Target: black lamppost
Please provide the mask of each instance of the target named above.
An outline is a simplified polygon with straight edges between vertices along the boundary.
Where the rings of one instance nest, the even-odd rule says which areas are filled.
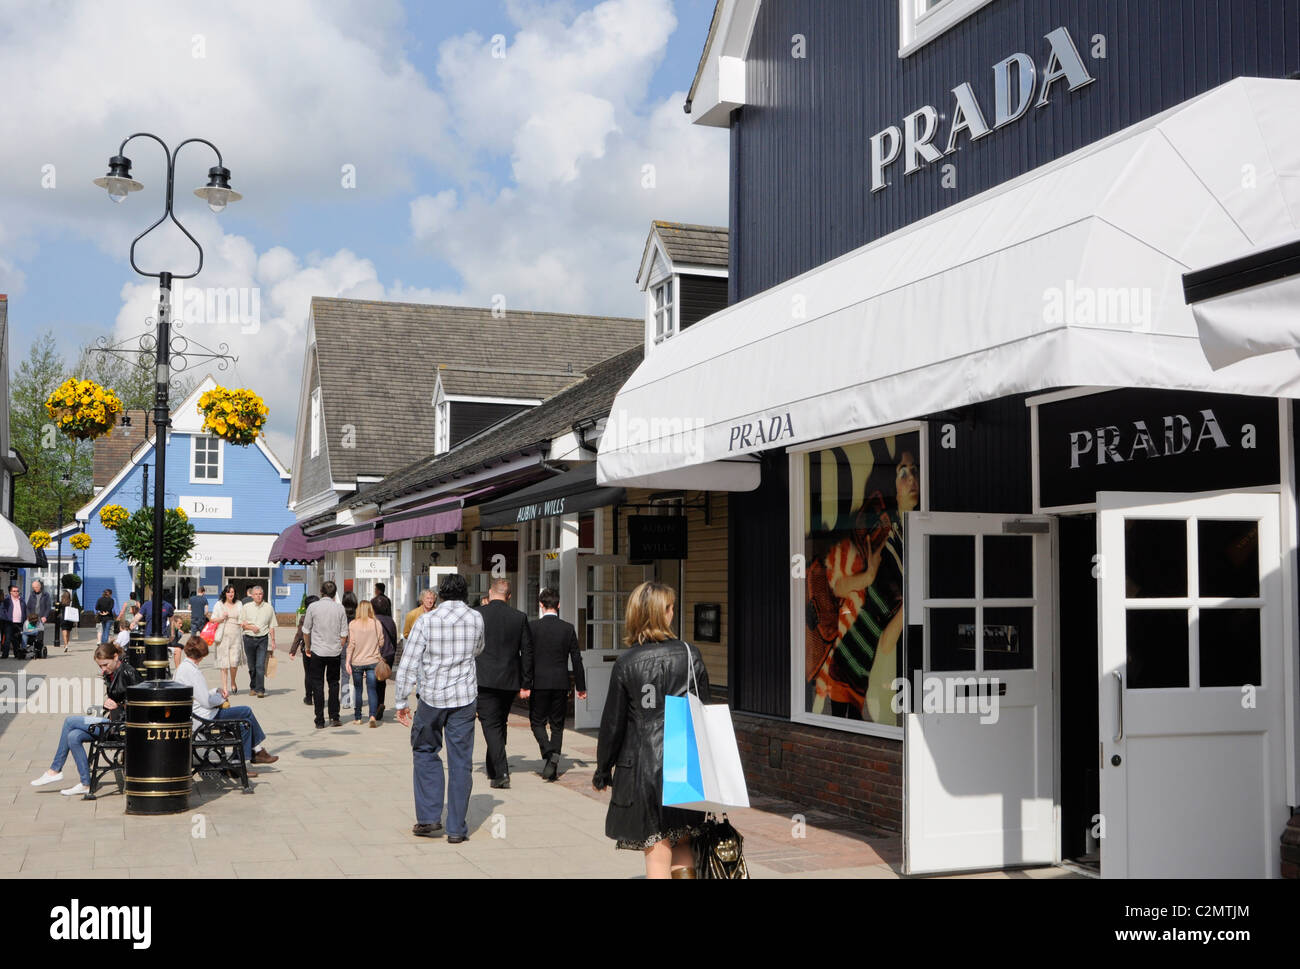
[[[140,275],[159,279],[160,292],[156,331],[153,339],[155,390],[155,472],[153,528],[151,636],[163,636],[163,553],[165,498],[165,467],[167,430],[170,426],[169,407],[169,385],[172,378],[171,357],[172,351],[185,352],[187,346],[178,349],[172,346],[171,319],[171,289],[173,279],[189,279],[198,275],[203,265],[203,248],[176,217],[173,210],[175,165],[180,149],[191,142],[207,145],[217,157],[217,165],[209,169],[207,184],[194,190],[195,195],[206,200],[213,213],[220,213],[229,202],[241,200],[242,196],[229,187],[230,171],[224,167],[220,151],[206,139],[193,138],[182,141],[173,152],[157,135],[141,132],[128,136],[110,160],[108,173],[93,183],[106,189],[113,202],[121,202],[131,193],[144,187],[131,176],[131,160],[124,155],[126,145],[136,137],[151,138],[163,148],[167,160],[166,203],[163,215],[133,240],[130,250],[131,267]],[[138,242],[169,218],[198,249],[198,266],[192,273],[148,272],[137,266],[134,253]],[[191,354],[212,359],[226,359],[225,353]],[[149,351],[147,335],[139,340],[142,351]],[[108,352],[118,351],[122,348],[104,345],[96,348]]]

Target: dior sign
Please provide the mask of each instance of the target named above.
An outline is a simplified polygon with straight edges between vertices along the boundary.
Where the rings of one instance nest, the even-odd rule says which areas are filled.
[[[1034,103],[1039,109],[1048,106],[1054,85],[1063,79],[1072,93],[1094,81],[1067,28],[1059,27],[1045,36],[1049,50],[1043,73],[1041,91],[1035,103],[1038,80],[1037,66],[1029,54],[1017,52],[994,65],[994,110],[992,127],[970,81],[954,87],[947,136],[942,149],[933,143],[939,133],[940,114],[934,105],[925,105],[905,117],[901,126],[891,125],[870,138],[872,193],[888,188],[885,171],[903,155],[906,175],[911,175],[957,151],[959,137],[964,131],[972,143],[1022,118]]]
[[[229,519],[233,517],[233,499],[227,496],[217,497],[209,497],[187,496],[181,495],[178,500],[180,506],[189,518],[212,518]]]

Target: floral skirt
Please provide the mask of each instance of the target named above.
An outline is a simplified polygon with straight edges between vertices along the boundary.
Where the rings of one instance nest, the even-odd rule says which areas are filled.
[[[650,848],[661,841],[668,841],[670,845],[675,847],[682,839],[697,837],[699,829],[693,826],[673,827],[666,832],[653,834],[642,842],[635,842],[624,840],[616,840],[615,849],[639,850],[643,851]]]

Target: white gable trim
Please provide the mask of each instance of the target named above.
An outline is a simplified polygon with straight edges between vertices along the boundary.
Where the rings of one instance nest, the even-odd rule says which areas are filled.
[[[664,264],[669,268],[668,276],[677,271],[659,236],[657,227],[652,227],[649,240],[652,244],[646,247],[637,278],[637,285],[642,292],[646,292],[652,284],[660,282],[664,277],[651,278],[650,271],[654,264],[654,257],[657,252],[660,256]]]
[[[722,0],[724,6],[720,16],[719,26],[704,54],[704,63],[690,103],[692,123],[717,127],[729,127],[731,111],[746,104],[745,64],[762,0]]]

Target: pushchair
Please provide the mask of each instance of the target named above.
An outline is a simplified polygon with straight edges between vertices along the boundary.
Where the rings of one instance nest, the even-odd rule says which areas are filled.
[[[21,634],[21,642],[15,645],[16,656],[21,659],[44,658],[48,655],[44,640],[45,636],[45,623],[39,621],[34,624],[30,622],[24,624]]]

